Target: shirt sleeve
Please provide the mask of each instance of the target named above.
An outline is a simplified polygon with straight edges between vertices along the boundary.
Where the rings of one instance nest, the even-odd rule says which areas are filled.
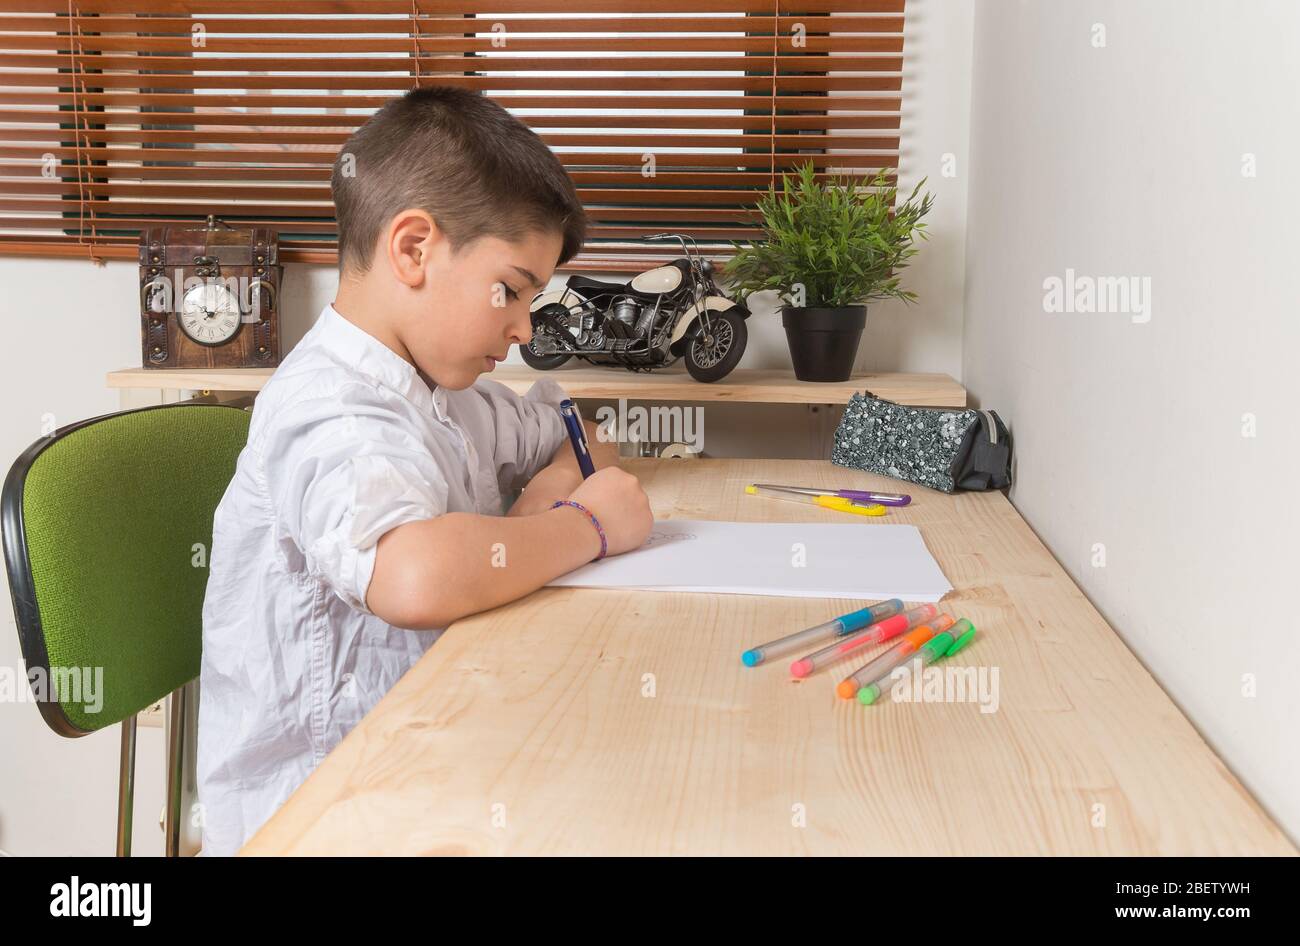
[[[494,459],[500,491],[505,494],[521,488],[538,472],[549,463],[559,448],[568,438],[559,411],[559,404],[569,396],[554,380],[543,378],[534,383],[527,393],[521,397],[499,383],[488,381],[479,383],[478,390],[485,398],[491,412],[494,431]]]
[[[298,548],[309,576],[325,582],[337,596],[353,608],[371,614],[365,598],[373,572],[378,540],[387,532],[407,522],[432,519],[447,512],[448,484],[409,417],[376,392],[360,386],[331,398],[306,401],[287,409],[267,436],[263,452],[264,473],[280,537]]]

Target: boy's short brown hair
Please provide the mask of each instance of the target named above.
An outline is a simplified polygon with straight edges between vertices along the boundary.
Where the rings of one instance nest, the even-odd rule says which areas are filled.
[[[401,211],[416,207],[429,213],[457,250],[480,236],[491,235],[512,241],[529,232],[560,231],[564,241],[558,265],[574,258],[584,241],[588,221],[572,182],[559,160],[534,132],[492,100],[473,91],[448,85],[417,88],[385,104],[345,142],[332,167],[331,190],[336,209],[340,272],[366,273],[383,229]]]

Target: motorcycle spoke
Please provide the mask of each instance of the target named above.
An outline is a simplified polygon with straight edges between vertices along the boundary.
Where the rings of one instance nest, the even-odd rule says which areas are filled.
[[[715,366],[723,360],[730,349],[733,338],[731,325],[724,319],[719,319],[714,321],[713,344],[709,346],[701,345],[701,339],[697,338],[693,343],[695,348],[694,360],[699,368],[710,368]]]

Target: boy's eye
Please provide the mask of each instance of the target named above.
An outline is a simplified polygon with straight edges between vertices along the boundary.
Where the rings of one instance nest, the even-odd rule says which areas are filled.
[[[519,298],[518,292],[510,287],[506,282],[502,281],[497,283],[497,285],[504,295],[507,300],[514,301]]]

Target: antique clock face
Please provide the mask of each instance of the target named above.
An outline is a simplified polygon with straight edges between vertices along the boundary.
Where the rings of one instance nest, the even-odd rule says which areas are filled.
[[[241,312],[238,297],[224,284],[213,281],[206,281],[185,291],[177,316],[180,327],[191,340],[203,345],[220,345],[230,341],[240,329]]]

